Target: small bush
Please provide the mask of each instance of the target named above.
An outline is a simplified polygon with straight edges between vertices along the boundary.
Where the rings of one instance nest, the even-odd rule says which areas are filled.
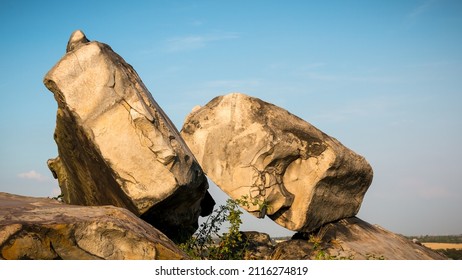
[[[180,244],[180,248],[188,254],[192,259],[219,260],[235,260],[244,259],[247,246],[247,242],[240,230],[242,222],[241,218],[242,212],[239,207],[252,205],[259,206],[260,216],[264,216],[269,206],[266,201],[260,201],[256,199],[250,200],[248,196],[244,196],[239,199],[233,200],[228,198],[226,205],[222,205],[209,216],[206,221],[201,224],[195,235],[185,242]],[[220,235],[219,232],[224,222],[229,222],[230,225],[227,232]]]
[[[245,253],[246,244],[243,240],[243,237],[239,230],[240,226],[242,223],[241,217],[242,211],[238,208],[243,201],[228,199],[226,205],[222,205],[211,214],[204,223],[201,224],[196,234],[184,243],[180,244],[180,248],[186,252],[192,259],[226,260],[242,259]],[[231,224],[227,232],[221,235],[219,233],[223,223],[227,221]]]

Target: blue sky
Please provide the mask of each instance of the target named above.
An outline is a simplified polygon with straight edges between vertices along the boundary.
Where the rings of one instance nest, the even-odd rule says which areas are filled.
[[[0,5],[0,93],[3,99],[0,114],[0,191],[33,196],[53,196],[60,192],[46,165],[46,160],[58,155],[53,136],[57,104],[42,82],[44,75],[64,54],[69,35],[76,29],[82,29],[89,39],[107,43],[129,63],[133,66],[157,101],[180,129],[185,117],[195,105],[203,105],[216,96],[234,92],[246,93],[282,107],[306,120],[366,158],[374,168],[374,180],[366,195],[358,217],[401,234],[462,234],[462,190],[461,186],[462,128],[462,0],[360,1],[59,1],[2,1]],[[260,221],[246,215],[244,229],[266,231],[276,236],[289,233],[268,220]],[[211,192],[220,204],[226,197],[212,184]]]

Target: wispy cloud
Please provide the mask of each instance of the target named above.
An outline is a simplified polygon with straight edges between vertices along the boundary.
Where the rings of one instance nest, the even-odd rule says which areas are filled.
[[[20,172],[17,176],[20,178],[37,181],[41,182],[49,180],[50,179],[46,176],[34,170],[32,170],[27,172],[21,173]]]
[[[413,27],[418,21],[422,16],[429,12],[432,7],[439,0],[427,0],[417,6],[413,9],[406,15],[404,19],[405,21],[405,26],[408,28]]]
[[[408,14],[408,18],[411,19],[415,19],[425,13],[437,0],[427,0],[415,8]]]
[[[166,51],[170,52],[174,52],[187,51],[198,49],[205,47],[208,43],[213,42],[226,40],[230,40],[239,38],[239,35],[235,33],[225,33],[221,34],[201,35],[190,35],[181,37],[177,37],[171,38],[166,41]]]

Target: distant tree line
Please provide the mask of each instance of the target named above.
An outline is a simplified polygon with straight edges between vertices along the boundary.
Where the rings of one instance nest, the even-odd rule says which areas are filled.
[[[407,236],[410,240],[417,239],[419,242],[424,243],[430,242],[441,243],[462,243],[462,234],[460,235],[440,235],[436,236],[432,235],[412,236]]]
[[[462,234],[458,235],[431,235],[411,236],[407,236],[407,238],[411,240],[416,239],[421,243],[462,243]],[[457,260],[462,260],[462,250],[460,249],[437,249],[439,250],[434,250],[444,255],[450,259]]]

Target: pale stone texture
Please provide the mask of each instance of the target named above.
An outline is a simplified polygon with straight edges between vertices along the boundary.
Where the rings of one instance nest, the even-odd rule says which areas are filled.
[[[208,215],[213,209],[214,201],[208,193],[208,183],[202,170],[175,127],[167,116],[155,101],[133,68],[127,63],[107,45],[96,41],[90,42],[80,30],[72,34],[67,47],[67,53],[45,76],[44,83],[49,90],[53,92],[58,105],[55,139],[58,146],[59,157],[49,161],[49,168],[58,179],[65,203],[84,205],[113,205],[126,208],[141,217],[172,238],[179,239],[186,238],[196,230],[199,215]]]
[[[304,236],[309,240],[295,239],[283,242],[278,244],[269,259],[279,260],[284,259],[296,260],[311,259],[342,259],[365,260],[442,260],[447,258],[432,250],[421,245],[416,244],[404,237],[384,229],[376,225],[372,225],[356,217],[352,217],[324,225],[315,234]]]
[[[192,112],[185,120],[181,133],[209,178],[235,200],[247,196],[252,203],[256,199],[260,204],[244,206],[246,210],[261,217],[266,214],[278,224],[294,231],[310,232],[326,223],[347,217],[352,217],[358,212],[364,195],[372,181],[373,173],[372,169],[366,160],[344,146],[340,142],[324,133],[305,121],[274,105],[243,94],[235,93],[215,98],[203,107]]]
[[[47,198],[36,198],[14,195],[0,192],[0,259],[43,259],[91,260],[98,259],[118,260],[129,259],[184,259],[188,258],[172,241],[159,231],[136,216],[128,210],[111,206],[81,206],[69,205]]]

